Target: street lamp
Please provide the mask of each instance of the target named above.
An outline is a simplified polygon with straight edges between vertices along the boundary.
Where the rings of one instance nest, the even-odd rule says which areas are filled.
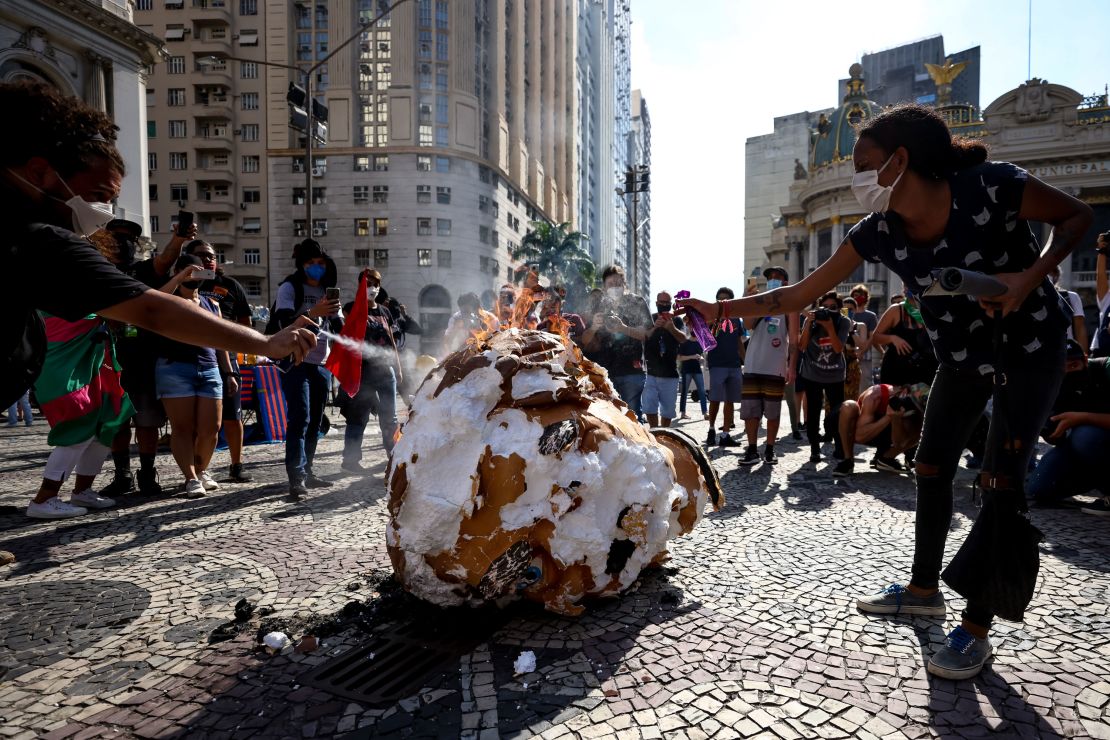
[[[639,193],[650,191],[650,168],[646,165],[636,165],[627,167],[625,174],[625,187],[615,187],[615,191],[619,196],[631,195],[631,208],[626,200],[625,206],[629,216],[630,226],[632,233],[632,258],[630,263],[634,292],[640,293],[638,262],[638,233],[640,226],[637,217],[637,210],[639,199]]]
[[[306,233],[312,234],[312,144],[315,133],[314,116],[326,121],[327,107],[316,102],[312,95],[312,80],[315,73],[332,59],[335,55],[377,23],[384,17],[409,0],[396,0],[391,3],[386,0],[378,0],[378,13],[373,19],[360,21],[359,29],[351,36],[333,49],[322,59],[308,66],[281,63],[222,54],[205,56],[197,59],[195,63],[202,67],[210,67],[223,62],[230,61],[246,62],[292,70],[304,75],[305,145],[304,169],[305,175],[305,218]],[[289,96],[299,96],[299,91],[295,91],[295,85],[291,83]],[[313,47],[315,47],[315,22],[313,22]]]

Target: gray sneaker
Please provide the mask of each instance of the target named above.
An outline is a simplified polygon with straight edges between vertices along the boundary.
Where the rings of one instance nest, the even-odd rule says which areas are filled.
[[[893,584],[874,595],[857,599],[857,607],[861,612],[876,614],[930,616],[943,616],[947,613],[943,596],[940,590],[928,597],[919,597],[912,594],[904,586]]]
[[[931,657],[927,665],[927,671],[936,676],[953,680],[959,680],[971,678],[979,674],[985,664],[991,657],[993,650],[989,638],[976,638],[959,625],[948,634],[945,646]]]

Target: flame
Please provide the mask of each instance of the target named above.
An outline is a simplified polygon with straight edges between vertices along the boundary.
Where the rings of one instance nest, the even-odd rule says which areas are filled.
[[[575,363],[580,363],[582,359],[581,351],[577,344],[571,339],[570,332],[571,322],[558,313],[554,313],[548,316],[549,330],[560,337],[567,351],[571,356]]]
[[[398,425],[393,435],[393,441],[395,446],[399,442],[402,437],[402,426]]]

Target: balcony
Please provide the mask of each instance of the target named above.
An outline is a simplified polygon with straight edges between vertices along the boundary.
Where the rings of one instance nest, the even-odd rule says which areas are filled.
[[[203,239],[215,245],[224,244],[233,244],[235,241],[235,235],[233,231],[233,226],[229,223],[212,223],[206,224],[202,222],[198,224],[198,237]]]
[[[1080,288],[1094,288],[1096,285],[1097,271],[1072,271],[1070,276],[1066,281],[1068,288],[1074,290]]]
[[[862,282],[867,288],[872,298],[881,297],[886,297],[887,282],[879,281],[853,281],[839,284],[836,288],[836,292],[842,297],[849,297],[852,288]]]
[[[229,32],[221,37],[215,37],[199,27],[193,34],[193,39],[188,49],[197,56],[214,55],[218,56],[231,54],[233,50],[233,41]]]
[[[231,22],[231,14],[228,4],[234,0],[192,0],[191,4],[192,14],[193,18],[197,20],[215,20]]]
[[[200,75],[203,81],[197,84],[208,86],[212,86],[219,85],[229,89],[233,86],[233,80],[231,71],[227,64],[220,66],[206,66],[196,65],[195,72]]]
[[[229,151],[233,149],[233,140],[228,132],[218,133],[210,131],[206,132],[202,130],[195,139],[194,147],[198,150],[208,150]]]
[[[231,98],[230,96],[209,96],[206,98],[200,98],[194,106],[193,116],[198,119],[211,118],[220,118],[228,120],[233,119],[234,115]]]
[[[223,195],[208,194],[206,193],[197,198],[193,202],[193,208],[197,213],[206,214],[217,214],[230,217],[234,216],[237,207],[229,194]]]
[[[211,160],[200,160],[194,171],[199,180],[216,180],[220,182],[226,182],[230,181],[234,178],[235,174],[230,161],[223,162],[219,162]]]

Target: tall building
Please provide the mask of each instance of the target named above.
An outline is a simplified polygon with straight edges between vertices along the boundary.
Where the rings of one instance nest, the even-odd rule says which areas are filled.
[[[933,104],[937,102],[937,87],[927,71],[926,64],[943,65],[947,58],[954,64],[965,63],[966,67],[952,84],[951,100],[955,102],[979,106],[980,50],[978,46],[946,55],[943,36],[937,35],[896,47],[863,55],[860,62],[862,66],[862,78],[866,80],[870,99],[883,106],[906,102]],[[842,78],[838,89],[843,90],[848,81]]]
[[[165,63],[154,68],[147,82],[146,96],[149,190],[150,234],[160,245],[169,240],[181,210],[194,214],[200,236],[213,244],[228,274],[241,281],[250,300],[265,303],[272,289],[266,272],[268,231],[264,133],[266,125],[264,61],[267,53],[263,40],[265,3],[261,0],[137,0],[136,22],[165,41],[169,56]],[[222,61],[232,56],[246,61]]]
[[[628,202],[615,191],[624,183],[624,173],[629,164],[629,138],[632,124],[630,46],[631,15],[627,0],[577,0],[576,80],[575,87],[578,104],[577,127],[575,133],[578,229],[589,237],[586,245],[599,268],[616,263],[629,270]]]
[[[649,189],[637,194],[637,204],[636,223],[630,231],[627,246],[630,254],[635,254],[634,267],[629,273],[635,277],[635,283],[630,285],[631,291],[650,299],[651,273],[651,193]],[[651,126],[647,103],[639,89],[632,91],[631,106],[632,111],[629,156],[629,162],[647,167],[650,171],[651,161]],[[637,247],[633,253],[633,243]]]
[[[423,349],[434,353],[460,293],[475,292],[490,306],[499,285],[514,278],[513,252],[534,219],[575,222],[576,184],[576,3],[572,0],[540,0],[508,3],[494,0],[414,0],[359,33],[359,26],[376,17],[380,4],[374,0],[336,0],[314,4],[267,0],[265,36],[269,61],[288,65],[322,59],[353,35],[357,37],[319,70],[312,81],[317,100],[329,108],[327,143],[314,151],[313,162],[304,162],[304,135],[290,127],[286,91],[294,75],[278,66],[266,67],[266,163],[269,185],[270,291],[292,269],[292,245],[309,235],[318,240],[337,263],[341,290],[351,296],[358,271],[369,264],[383,272],[385,289],[417,316],[424,328]],[[312,198],[312,223],[306,221],[304,198]]]
[[[131,4],[128,0],[99,0],[95,2],[59,0],[7,0],[0,4],[0,83],[27,79],[44,81],[110,115],[120,130],[117,144],[127,168],[115,209],[117,215],[146,225],[147,221],[147,123],[144,99],[144,80],[148,67],[158,68],[164,51],[160,40],[133,24]],[[5,146],[18,146],[19,142],[5,142]]]

